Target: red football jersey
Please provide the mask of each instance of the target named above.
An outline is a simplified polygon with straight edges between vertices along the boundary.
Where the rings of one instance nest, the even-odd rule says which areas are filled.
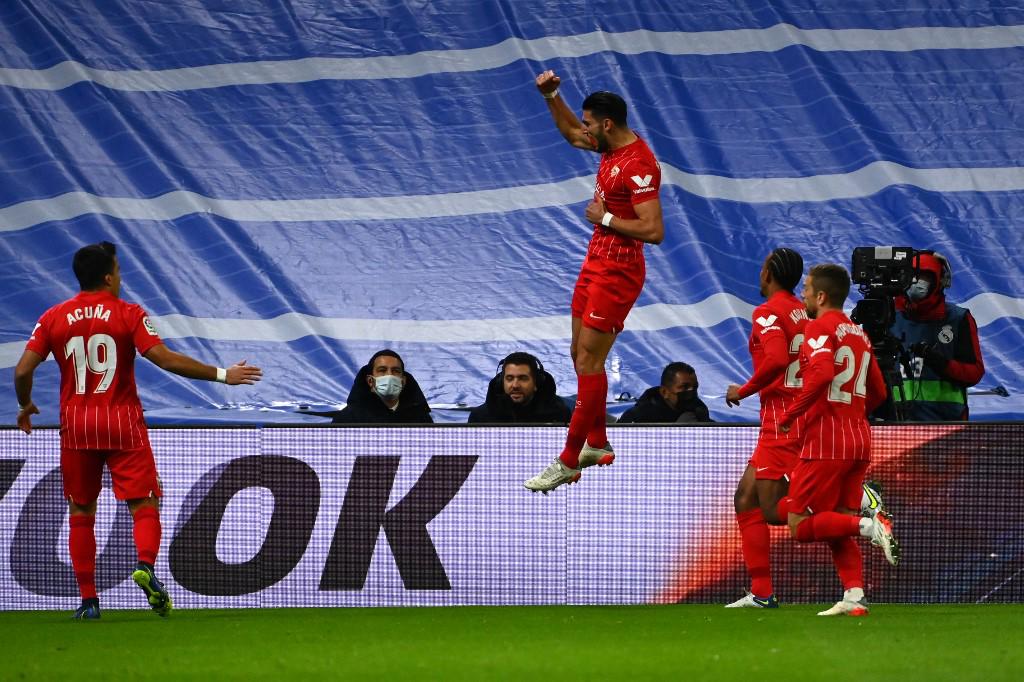
[[[807,459],[870,459],[871,438],[867,415],[884,400],[887,391],[868,336],[841,311],[829,309],[817,319],[808,322],[804,330],[805,338],[800,350],[800,362],[803,387],[797,398],[790,406],[783,418],[787,423],[806,412],[804,423],[804,441],[800,457]]]
[[[751,355],[754,372],[750,379],[739,389],[740,398],[745,398],[757,392],[760,398],[761,440],[791,440],[801,438],[800,420],[796,422],[787,434],[778,430],[779,419],[799,393],[802,383],[799,373],[799,351],[804,339],[804,328],[808,320],[805,305],[789,291],[778,291],[754,310],[752,317],[752,328],[748,346]]]
[[[658,198],[661,178],[660,165],[645,142],[638,137],[636,141],[615,150],[602,154],[596,181],[596,193],[604,201],[606,210],[616,217],[633,220],[637,219],[635,205]],[[588,250],[588,257],[596,257],[626,263],[643,259],[643,242],[621,234],[600,224],[595,224],[595,229]]]
[[[84,292],[47,310],[41,317],[26,347],[44,358],[52,352],[61,372],[61,446],[74,449],[126,449],[143,446],[148,440],[134,377],[135,352],[144,353],[162,342],[141,306],[122,301],[106,291]]]

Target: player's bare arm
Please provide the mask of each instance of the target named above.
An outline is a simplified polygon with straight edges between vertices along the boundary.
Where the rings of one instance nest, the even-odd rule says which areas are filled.
[[[549,70],[538,75],[535,84],[547,103],[557,128],[563,136],[572,146],[589,151],[596,151],[596,145],[586,128],[557,92],[561,81],[553,71]]]
[[[41,356],[33,351],[26,350],[15,367],[14,376],[15,388],[19,406],[16,422],[20,430],[26,433],[31,433],[32,428],[31,421],[31,415],[40,413],[38,409],[33,402],[31,396],[33,383],[34,371],[43,360]]]
[[[218,381],[218,368],[198,361],[186,355],[170,350],[165,344],[158,344],[144,354],[145,358],[164,370],[188,378],[201,380]],[[261,379],[262,371],[259,367],[247,365],[245,359],[226,369],[225,383],[230,385],[253,384]]]
[[[606,207],[601,197],[595,196],[593,200],[586,208],[585,217],[589,222],[596,224],[602,224],[623,235],[637,239],[646,243],[659,244],[664,240],[664,229],[660,199],[653,199],[633,206],[637,219],[626,219],[614,216],[610,218],[610,222],[605,222]]]

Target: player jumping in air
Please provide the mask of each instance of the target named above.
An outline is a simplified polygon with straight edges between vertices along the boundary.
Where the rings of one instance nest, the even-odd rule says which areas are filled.
[[[646,143],[627,126],[627,106],[619,95],[602,91],[592,93],[582,102],[582,123],[558,94],[560,78],[549,70],[536,77],[536,86],[545,99],[558,130],[572,146],[601,154],[594,197],[585,210],[585,219],[594,224],[594,231],[574,291],[571,304],[572,336],[570,351],[578,378],[577,405],[570,422],[566,444],[561,454],[539,474],[523,484],[531,491],[545,493],[561,485],[578,481],[583,467],[612,464],[615,456],[605,430],[605,406],[607,395],[606,358],[642,288],[645,276],[644,243],[659,244],[665,236],[659,194],[661,168]]]
[[[116,499],[125,500],[133,517],[133,535],[139,560],[131,577],[144,592],[151,608],[160,616],[167,616],[172,607],[171,597],[153,572],[161,537],[159,502],[162,492],[135,383],[134,362],[137,351],[162,369],[185,377],[232,384],[252,384],[260,379],[262,371],[242,361],[226,369],[207,365],[165,347],[142,307],[120,300],[120,272],[115,246],[107,241],[80,248],[73,258],[73,269],[82,289],[79,294],[47,310],[40,318],[15,369],[15,387],[19,405],[17,424],[26,433],[32,433],[31,415],[40,413],[31,398],[34,370],[52,352],[61,374],[60,406],[61,472],[70,514],[69,553],[83,601],[73,618],[88,620],[101,618],[95,582],[96,544],[94,529],[96,506],[104,464],[109,469]]]

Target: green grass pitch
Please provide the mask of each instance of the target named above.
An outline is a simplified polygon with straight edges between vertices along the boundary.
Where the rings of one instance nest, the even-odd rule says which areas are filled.
[[[310,679],[315,678],[484,680],[495,679],[681,679],[694,680],[878,682],[886,680],[1024,680],[1024,605],[874,605],[868,618],[816,617],[821,605],[787,605],[776,611],[728,610],[716,605],[589,607],[500,607],[178,610],[164,621],[148,611],[104,611],[102,621],[73,622],[66,612],[0,612],[0,679]]]

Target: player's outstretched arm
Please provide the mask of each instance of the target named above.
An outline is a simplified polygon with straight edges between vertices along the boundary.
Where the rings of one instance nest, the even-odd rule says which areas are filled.
[[[144,354],[145,358],[164,370],[187,378],[210,381],[220,381],[230,385],[253,384],[261,379],[262,371],[259,367],[247,365],[245,359],[226,369],[220,368],[200,362],[186,355],[170,350],[165,344],[158,344]]]
[[[26,350],[15,367],[14,376],[15,389],[19,406],[16,422],[19,428],[26,433],[31,433],[32,428],[31,421],[31,415],[40,413],[31,398],[34,374],[35,370],[44,358],[33,351]]]
[[[561,134],[572,146],[589,151],[596,151],[596,144],[582,123],[564,101],[558,93],[560,79],[551,69],[538,75],[536,79],[536,86],[546,101],[556,126]]]

